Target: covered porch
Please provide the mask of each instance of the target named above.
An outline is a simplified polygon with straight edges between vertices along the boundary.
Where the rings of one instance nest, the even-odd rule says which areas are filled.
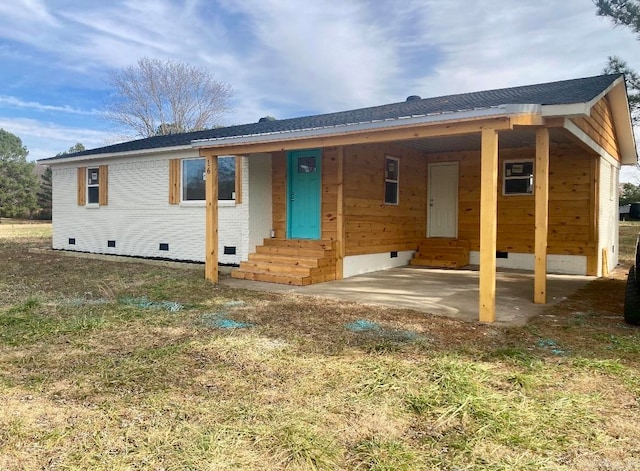
[[[426,172],[427,166],[446,155],[470,153],[477,167],[478,189],[472,189],[477,206],[471,231],[475,233],[480,273],[475,279],[477,295],[476,318],[483,322],[494,322],[496,318],[496,257],[498,237],[498,197],[501,191],[499,179],[499,153],[503,150],[528,149],[535,160],[535,203],[532,208],[535,221],[533,241],[529,246],[535,257],[535,275],[529,282],[529,296],[535,303],[544,304],[547,300],[547,261],[549,210],[549,165],[550,143],[556,146],[568,145],[575,146],[577,139],[566,129],[564,120],[547,120],[534,113],[517,110],[500,117],[474,118],[469,120],[422,123],[412,126],[407,123],[398,129],[357,132],[273,142],[201,148],[201,155],[207,158],[207,194],[217,194],[215,175],[218,155],[250,155],[256,153],[271,153],[273,162],[285,162],[287,152],[306,149],[321,149],[324,169],[332,168],[334,173],[322,175],[322,215],[321,242],[330,242],[332,255],[335,259],[335,278],[328,275],[322,281],[342,279],[345,258],[368,243],[379,248],[378,253],[416,250],[421,240],[429,236],[427,203],[428,199]],[[374,145],[390,145],[407,151],[407,161],[412,159],[424,168],[423,174],[411,174],[412,187],[403,189],[419,202],[410,208],[417,224],[408,229],[402,220],[396,225],[411,236],[397,237],[386,233],[385,245],[377,242],[381,234],[375,230],[375,224],[365,222],[358,225],[371,228],[369,243],[365,234],[358,235],[358,243],[348,229],[353,222],[354,208],[349,207],[348,189],[351,163],[360,158],[361,163],[369,161],[362,149]],[[207,279],[217,283],[217,216],[216,200],[207,201]],[[272,182],[275,236],[279,240],[287,240],[285,176]],[[286,165],[280,165],[273,173],[285,171]],[[375,218],[384,219],[386,213],[379,213]],[[362,179],[373,181],[374,177],[366,175]],[[261,281],[260,277],[246,278]]]

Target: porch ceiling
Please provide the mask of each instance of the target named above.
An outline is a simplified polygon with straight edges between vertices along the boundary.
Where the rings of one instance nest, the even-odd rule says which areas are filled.
[[[480,133],[439,137],[416,140],[401,141],[402,145],[425,152],[432,153],[479,150],[481,146],[481,137]],[[536,138],[536,128],[525,127],[507,131],[500,132],[498,141],[500,149],[526,147],[534,147]],[[575,141],[567,131],[561,128],[549,128],[550,134],[550,142],[553,144],[563,144],[574,143]]]

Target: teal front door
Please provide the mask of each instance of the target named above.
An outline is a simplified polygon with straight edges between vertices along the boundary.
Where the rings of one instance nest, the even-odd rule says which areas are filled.
[[[293,151],[288,153],[287,218],[287,229],[288,238],[295,239],[321,239],[321,150],[309,150]]]

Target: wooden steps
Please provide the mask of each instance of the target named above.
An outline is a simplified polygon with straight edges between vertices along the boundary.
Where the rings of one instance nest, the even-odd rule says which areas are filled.
[[[335,280],[336,262],[336,253],[335,242],[319,240],[292,240],[271,238],[273,239],[264,239],[262,246],[256,247],[256,252],[249,255],[248,260],[240,263],[240,268],[231,271],[232,278],[292,285],[303,286],[328,281]]]
[[[429,238],[422,241],[414,257],[409,263],[413,266],[418,266],[444,268],[461,268],[469,264],[469,241],[449,238]]]

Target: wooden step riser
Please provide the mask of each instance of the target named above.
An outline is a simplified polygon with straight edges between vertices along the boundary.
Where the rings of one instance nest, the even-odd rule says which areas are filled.
[[[458,247],[469,248],[469,241],[464,240],[450,239],[441,240],[437,239],[425,239],[420,242],[420,247],[430,247],[434,248],[439,247]]]
[[[268,246],[258,246],[256,249],[256,253],[263,254],[272,254],[289,256],[293,257],[310,258],[314,257],[317,258],[335,258],[336,254],[335,251],[318,249],[309,249],[290,247]]]
[[[445,260],[461,260],[459,261],[469,260],[469,254],[467,253],[450,254],[438,253],[418,253],[413,257],[416,259],[422,259]]]
[[[265,262],[250,262],[252,261],[244,262],[244,261],[240,263],[240,269],[246,271],[250,271],[281,274],[292,275],[310,276],[312,268],[288,265],[284,265]]]
[[[326,266],[330,264],[330,260],[328,259],[312,257],[305,257],[305,258],[285,256],[286,255],[272,254],[255,253],[248,256],[248,261],[255,262],[273,263],[285,265],[305,267],[310,268],[314,268]]]
[[[313,240],[285,239],[272,239],[263,239],[263,246],[278,247],[286,247],[308,249],[335,250],[335,241]]]
[[[282,265],[270,263],[254,262],[240,262],[240,270],[267,273],[297,276],[317,276],[335,273],[335,266],[329,266],[313,268],[291,266],[289,265]]]
[[[233,278],[282,284],[297,286],[306,286],[315,283],[320,283],[335,280],[335,274],[333,273],[310,276],[311,277],[291,276],[281,275],[266,273],[248,272],[241,270],[234,270],[231,275]]]
[[[312,278],[311,284],[320,283],[331,281],[332,281],[336,280],[335,273],[327,273],[329,274],[321,275],[313,275]]]
[[[413,259],[421,259],[442,260],[465,261],[469,260],[468,254],[461,254],[456,256],[449,254],[416,254]]]
[[[336,262],[336,243],[332,241],[277,239],[264,239],[264,245],[256,247],[255,253],[250,254],[248,261],[241,262],[240,267],[232,271],[231,275],[233,278],[300,286],[327,281],[335,280]]]
[[[413,260],[431,260],[435,262],[448,262],[463,263],[468,266],[469,262],[469,257],[445,257],[430,255],[424,255],[419,257],[413,257],[412,261]]]
[[[301,286],[305,286],[311,284],[312,281],[310,276],[295,276],[279,275],[271,273],[254,272],[250,272],[239,269],[232,271],[231,275],[233,278],[240,279],[290,285]]]
[[[437,268],[461,268],[467,266],[469,262],[461,262],[449,260],[418,259],[413,258],[410,262],[410,266],[417,266]]]
[[[466,249],[461,247],[430,247],[426,248],[421,246],[417,253],[424,254],[443,254],[450,255],[467,254],[470,252]]]

